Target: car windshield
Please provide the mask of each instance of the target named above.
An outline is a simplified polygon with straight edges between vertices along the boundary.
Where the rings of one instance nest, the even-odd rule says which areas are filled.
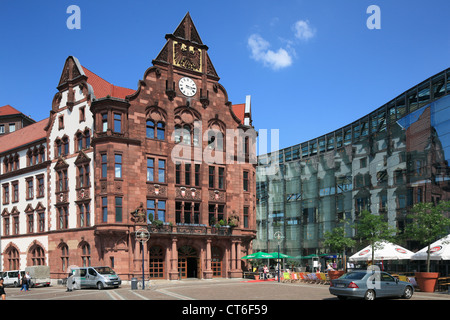
[[[368,273],[364,272],[349,272],[351,273],[347,273],[341,276],[339,279],[359,280],[360,280]]]
[[[98,273],[101,274],[105,275],[109,274],[111,275],[115,275],[115,272],[109,267],[99,267],[95,268]]]

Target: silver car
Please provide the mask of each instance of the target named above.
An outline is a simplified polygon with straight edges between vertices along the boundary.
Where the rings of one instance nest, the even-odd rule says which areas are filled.
[[[401,297],[409,300],[413,295],[414,291],[413,285],[408,282],[400,281],[388,273],[380,271],[364,270],[347,273],[337,279],[331,280],[329,290],[331,294],[335,295],[340,299],[347,299],[348,297],[359,298],[363,298],[366,300],[373,300],[380,297]]]

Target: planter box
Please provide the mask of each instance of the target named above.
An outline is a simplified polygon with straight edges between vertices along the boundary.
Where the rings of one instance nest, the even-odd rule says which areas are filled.
[[[417,272],[416,271],[415,276],[418,286],[422,292],[434,292],[436,283],[439,276],[439,273],[435,272]]]

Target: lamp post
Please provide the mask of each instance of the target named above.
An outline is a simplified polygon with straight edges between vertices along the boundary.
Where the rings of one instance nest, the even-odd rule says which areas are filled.
[[[142,288],[144,291],[145,287],[145,281],[144,252],[144,243],[146,243],[150,238],[150,234],[148,230],[144,228],[139,228],[141,229],[136,230],[135,235],[136,233],[136,239],[140,242],[141,246],[142,258]]]
[[[280,245],[282,241],[283,237],[282,233],[279,231],[278,231],[274,233],[274,238],[277,240],[278,246],[277,262],[278,266],[278,282],[280,282],[280,262],[279,264],[280,258]]]

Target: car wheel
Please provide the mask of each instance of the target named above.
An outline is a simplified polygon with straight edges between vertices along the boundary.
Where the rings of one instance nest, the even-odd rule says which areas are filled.
[[[364,299],[367,300],[375,300],[375,292],[372,290],[367,290],[364,296]]]
[[[406,299],[410,299],[411,298],[413,294],[413,290],[411,286],[407,286],[404,291],[403,296],[402,294],[402,298]]]
[[[104,289],[104,286],[102,282],[98,282],[97,285],[97,289],[100,290]]]

